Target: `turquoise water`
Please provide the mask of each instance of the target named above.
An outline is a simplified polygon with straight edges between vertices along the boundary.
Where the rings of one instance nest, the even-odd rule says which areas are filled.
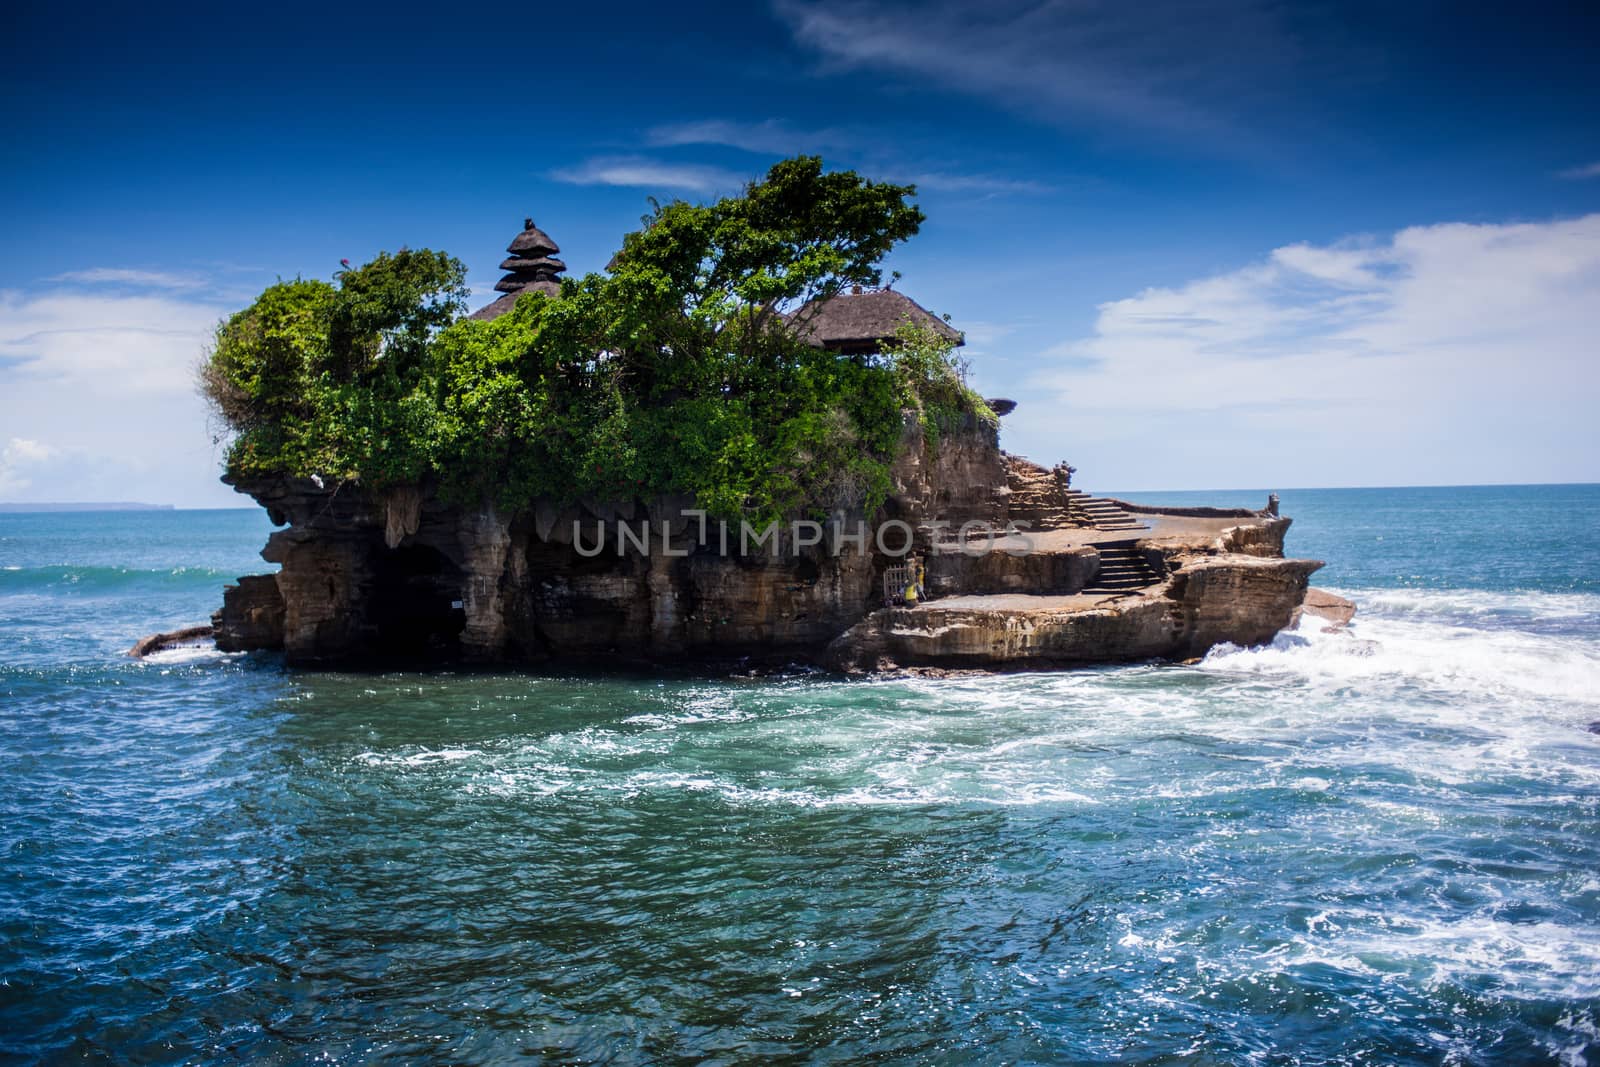
[[[1600,716],[1600,486],[1284,492],[1293,552],[1331,561],[1317,581],[1361,601],[1351,634],[1288,633],[1267,650],[1218,649],[1201,664],[950,679],[615,677],[554,673],[294,674],[267,658],[179,652],[136,663],[120,654],[140,634],[204,619],[226,578],[257,570],[268,523],[256,512],[0,515],[0,1060],[163,1062],[947,1063],[1600,1064],[1600,737],[1584,728]]]

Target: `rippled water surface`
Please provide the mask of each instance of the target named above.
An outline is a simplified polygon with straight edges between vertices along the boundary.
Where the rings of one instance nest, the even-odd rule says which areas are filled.
[[[119,654],[141,633],[203,619],[224,579],[252,571],[268,525],[254,512],[0,517],[0,1058],[137,1062],[675,1062],[1600,1064],[1600,736],[1585,728],[1600,718],[1600,488],[1285,492],[1293,552],[1333,561],[1319,580],[1362,603],[1351,633],[1291,632],[1264,650],[1218,649],[1201,664],[948,679],[725,678],[446,673],[289,674],[270,658],[178,652],[135,663]]]

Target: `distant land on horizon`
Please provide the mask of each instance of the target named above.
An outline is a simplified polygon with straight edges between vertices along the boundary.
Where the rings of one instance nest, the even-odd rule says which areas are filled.
[[[95,511],[171,511],[177,509],[171,504],[152,504],[136,502],[0,502],[0,513],[78,512]]]
[[[1102,491],[1102,495],[1114,498],[1143,498],[1143,503],[1157,503],[1156,497],[1172,497],[1189,498],[1220,494],[1260,494],[1263,506],[1268,493],[1289,494],[1307,492],[1442,489],[1477,490],[1600,486],[1596,481],[1571,482],[1481,483],[1403,485],[1362,485],[1210,488],[1206,489],[1123,489]],[[258,506],[251,502],[225,507],[214,506],[198,507],[136,502],[0,502],[0,514],[170,511],[244,511],[259,510]]]
[[[1098,495],[1111,497],[1126,496],[1147,496],[1167,494],[1193,496],[1209,494],[1279,493],[1394,490],[1480,490],[1534,488],[1555,488],[1600,486],[1600,481],[1580,481],[1445,483],[1345,485],[1258,487],[1233,487],[1198,489],[1132,489],[1100,491]]]

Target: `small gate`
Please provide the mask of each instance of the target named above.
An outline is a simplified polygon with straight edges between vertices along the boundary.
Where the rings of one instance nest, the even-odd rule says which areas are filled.
[[[883,598],[885,606],[903,605],[907,603],[906,590],[914,584],[917,586],[915,602],[925,597],[921,582],[922,567],[919,559],[913,557],[906,563],[890,566],[885,570],[883,578]]]

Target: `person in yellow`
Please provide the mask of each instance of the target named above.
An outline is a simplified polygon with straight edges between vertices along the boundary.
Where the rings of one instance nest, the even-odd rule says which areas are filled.
[[[908,606],[915,606],[925,594],[924,583],[925,571],[920,559],[910,567],[911,579],[904,590],[903,599]]]

